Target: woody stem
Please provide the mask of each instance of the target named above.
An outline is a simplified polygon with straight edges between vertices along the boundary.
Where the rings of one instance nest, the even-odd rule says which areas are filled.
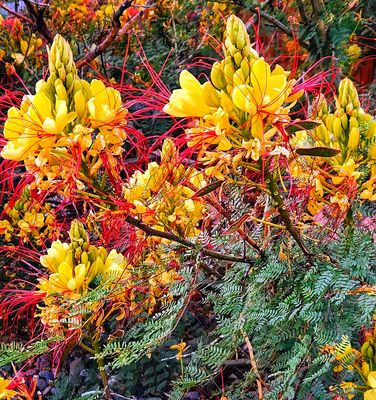
[[[98,367],[103,386],[104,386],[104,395],[106,400],[110,400],[112,399],[110,391],[108,384],[108,379],[107,374],[105,370],[105,364],[104,359],[100,357],[101,358],[96,358],[96,360]],[[100,340],[92,338],[92,345],[94,352],[95,355],[98,355],[101,351],[99,341]]]

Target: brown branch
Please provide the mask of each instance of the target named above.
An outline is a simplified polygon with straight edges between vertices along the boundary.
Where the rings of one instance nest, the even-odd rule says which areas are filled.
[[[305,13],[305,8],[302,0],[296,0],[297,7],[300,15],[302,19],[302,21],[305,25],[308,22],[308,18],[306,12]]]
[[[132,4],[133,0],[126,0],[122,4],[114,14],[113,16],[112,23],[113,27],[108,36],[99,44],[94,46],[94,48],[85,54],[85,56],[78,60],[76,63],[77,68],[80,68],[84,65],[91,62],[98,56],[102,54],[113,42],[117,37],[125,34],[129,28],[132,23],[143,15],[143,9],[149,5],[149,3],[146,4],[140,12],[129,19],[125,25],[121,28],[120,18],[126,9],[128,9]]]
[[[53,39],[53,35],[54,36],[46,24],[44,17],[44,11],[41,11],[43,10],[37,8],[35,4],[28,0],[24,0],[24,3],[27,9],[34,20],[34,24],[38,32],[44,36],[49,43],[52,43]]]
[[[26,16],[11,9],[4,4],[0,4],[0,8],[2,8],[10,14],[14,15],[15,16],[19,19],[24,21],[30,24],[31,25],[35,24],[34,23],[31,19]]]
[[[153,1],[151,0],[149,0],[147,3],[138,7],[142,8],[138,13],[129,19],[119,31],[117,36],[121,36],[125,34],[128,30],[130,26],[133,22],[141,17],[142,17],[143,14],[145,9],[150,7],[153,5]]]
[[[270,22],[281,30],[288,35],[288,36],[293,37],[293,31],[276,18],[268,14],[264,11],[262,10],[258,7],[253,6],[249,6],[249,9],[254,12],[258,14],[259,13],[261,17],[262,17]]]
[[[258,389],[258,399],[261,400],[263,399],[263,397],[262,380],[258,370],[257,365],[254,354],[252,345],[248,337],[244,332],[243,335],[248,351],[250,359],[251,367],[257,378],[256,380]]]
[[[130,224],[140,229],[150,236],[154,236],[162,238],[179,243],[186,247],[193,249],[197,249],[196,248],[195,244],[174,234],[169,232],[165,232],[154,229],[135,218],[129,215],[127,215],[125,219]],[[198,250],[204,255],[217,259],[224,260],[222,261],[238,262],[248,264],[253,264],[253,260],[244,257],[244,258],[223,254],[211,250],[205,249]]]
[[[260,248],[256,242],[246,234],[243,228],[239,228],[237,232],[242,238],[244,240],[256,250],[261,257],[265,256],[264,250]],[[220,212],[229,222],[231,225],[231,213],[230,213],[226,210],[215,200],[213,196],[207,198],[208,203],[210,204]]]
[[[249,9],[254,12],[258,14],[263,18],[271,23],[289,36],[293,38],[294,38],[294,34],[292,30],[276,18],[262,10],[258,7],[253,6],[249,6]],[[308,43],[302,41],[300,43],[304,46],[302,47],[308,48]]]
[[[312,262],[312,255],[306,247],[304,242],[299,232],[291,220],[289,212],[288,212],[278,188],[277,184],[272,173],[265,173],[265,183],[274,202],[282,219],[287,230],[291,235],[311,264]]]
[[[237,367],[242,366],[246,366],[251,364],[251,362],[249,359],[241,358],[242,359],[229,360],[225,361],[224,364],[226,366],[233,366]]]

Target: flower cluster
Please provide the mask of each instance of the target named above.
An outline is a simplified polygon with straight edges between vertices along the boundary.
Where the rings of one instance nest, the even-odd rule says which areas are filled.
[[[160,164],[153,162],[149,163],[145,172],[136,171],[123,188],[124,198],[133,205],[130,210],[131,214],[141,218],[142,222],[162,232],[172,232],[182,237],[193,237],[199,235],[198,223],[203,217],[205,209],[202,199],[194,197],[196,191],[206,185],[202,174],[192,167],[186,167],[179,161],[179,153],[171,139],[165,139],[162,148]]]
[[[82,188],[83,182],[91,179],[102,165],[101,152],[107,152],[115,156],[121,154],[123,141],[127,138],[124,128],[127,110],[123,107],[120,94],[117,90],[105,86],[103,82],[94,79],[90,83],[78,77],[71,50],[68,44],[61,36],[57,35],[49,52],[49,65],[50,75],[47,81],[41,80],[36,84],[36,95],[24,97],[20,108],[10,107],[3,131],[7,142],[1,153],[3,158],[12,160],[23,161],[27,169],[35,175],[37,187],[45,189],[58,182],[66,182]]]
[[[283,139],[278,129],[278,125],[287,124],[290,120],[289,111],[303,92],[294,90],[294,80],[289,78],[290,74],[277,64],[273,69],[251,46],[249,37],[244,24],[240,19],[231,15],[227,21],[224,49],[224,59],[220,62],[215,62],[211,69],[211,80],[202,84],[190,73],[186,69],[180,73],[180,81],[181,89],[174,90],[168,103],[164,108],[165,112],[175,117],[197,117],[194,126],[187,130],[188,145],[205,151],[210,146],[215,145],[216,152],[206,154],[206,163],[210,165],[210,158],[215,164],[219,158],[223,159],[223,152],[235,151],[236,157],[235,162],[243,157],[252,158],[255,162],[263,155],[269,154]],[[229,162],[234,161],[229,158]]]
[[[120,317],[134,315],[146,310],[151,313],[156,305],[158,299],[163,298],[169,299],[167,287],[178,278],[175,269],[167,270],[160,266],[150,277],[144,283],[141,278],[144,271],[140,268],[134,268],[123,255],[113,249],[109,252],[103,247],[89,244],[88,236],[81,221],[74,220],[69,231],[70,243],[66,243],[59,240],[53,242],[46,255],[42,256],[40,260],[41,264],[48,271],[48,275],[40,279],[37,288],[38,293],[43,295],[43,304],[40,308],[39,315],[43,324],[60,333],[63,328],[63,322],[74,315],[73,320],[76,328],[81,325],[89,318],[93,321],[97,316],[100,320],[103,316],[104,302],[112,303],[111,313],[120,310]],[[104,290],[107,294],[105,299],[88,299],[94,290]],[[86,311],[81,312],[76,310],[79,302],[84,302]],[[89,309],[93,315],[85,315]]]
[[[5,242],[10,242],[14,236],[21,238],[25,242],[31,242],[40,246],[42,245],[45,239],[49,239],[58,236],[58,230],[56,224],[56,219],[54,211],[49,203],[41,203],[31,196],[30,188],[26,186],[19,199],[11,207],[8,202],[4,206],[4,219],[0,220],[0,234]]]
[[[63,243],[59,240],[52,243],[51,247],[48,251],[47,255],[41,257],[41,265],[45,267],[51,273],[48,278],[41,279],[38,286],[40,290],[48,295],[59,293],[72,298],[78,298],[89,290],[89,286],[95,278],[100,277],[100,281],[106,282],[114,278],[121,279],[125,279],[129,278],[129,266],[125,258],[114,249],[108,254],[105,248],[89,245],[88,238],[83,226],[79,221],[75,220],[72,224],[69,233],[71,243]]]

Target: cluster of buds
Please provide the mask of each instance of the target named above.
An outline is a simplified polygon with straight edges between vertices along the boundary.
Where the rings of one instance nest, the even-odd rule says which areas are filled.
[[[262,154],[270,154],[276,146],[283,145],[283,138],[277,127],[290,122],[289,112],[295,101],[304,93],[299,90],[294,90],[295,81],[289,79],[290,73],[277,64],[274,69],[252,48],[246,28],[243,22],[235,16],[230,16],[227,21],[226,28],[226,37],[224,43],[224,60],[214,63],[211,70],[211,80],[202,84],[191,74],[185,70],[181,72],[180,79],[181,89],[174,90],[168,103],[164,108],[165,112],[175,117],[196,117],[196,124],[186,131],[188,139],[188,145],[203,151],[199,154],[204,154],[209,146],[216,145],[217,152],[228,152],[233,150],[234,155],[249,157],[252,153],[252,159],[257,161]],[[212,161],[214,164],[219,157],[214,157]]]
[[[136,171],[123,188],[124,198],[133,206],[129,211],[134,215],[141,218],[143,222],[156,229],[163,231],[173,232],[184,237],[196,237],[200,232],[197,228],[198,222],[203,218],[205,207],[201,198],[193,198],[196,190],[200,189],[205,183],[204,177],[193,168],[186,168],[178,161],[179,153],[171,139],[166,139],[163,144],[160,164],[155,162],[149,163],[146,172]]]
[[[8,202],[4,207],[4,219],[0,220],[0,234],[5,242],[10,242],[13,237],[17,237],[22,238],[24,242],[29,242],[41,246],[44,240],[58,236],[58,228],[57,230],[55,215],[50,204],[48,203],[41,204],[31,196],[30,187],[26,186],[18,200],[11,207]]]
[[[37,83],[35,96],[25,96],[19,109],[15,107],[10,107],[4,127],[4,133],[7,143],[0,154],[6,159],[24,161],[26,168],[32,171],[36,178],[36,185],[42,188],[48,188],[53,181],[72,181],[82,186],[80,179],[90,179],[102,165],[100,154],[103,149],[112,155],[120,155],[126,136],[124,127],[127,110],[123,107],[120,94],[117,90],[105,86],[103,82],[94,79],[90,83],[78,77],[70,45],[58,34],[49,51],[49,63],[50,75],[46,81],[42,80]],[[86,164],[77,171],[77,166],[81,163]],[[79,159],[72,161],[76,153]]]
[[[76,67],[73,59],[73,55],[71,50],[69,46],[63,37],[58,34],[55,38],[54,44],[51,49],[48,53],[49,59],[49,70],[52,78],[55,73],[57,78],[60,78],[63,83],[67,81],[71,83],[73,82],[73,79],[76,74]]]
[[[323,124],[316,129],[317,144],[340,149],[341,153],[332,159],[336,164],[343,164],[351,158],[358,160],[364,157],[361,150],[369,144],[376,135],[376,121],[372,121],[372,116],[368,114],[361,108],[357,91],[354,85],[350,79],[346,78],[340,82],[338,96],[336,99],[336,110],[331,114],[325,101],[326,100],[322,100],[318,113],[318,117],[322,120]],[[367,154],[371,159],[376,158],[376,150],[372,146],[367,149]]]
[[[328,106],[325,100],[321,99],[318,110],[317,117],[322,121],[322,125],[316,128],[314,135],[316,139],[315,145],[330,147],[340,150],[339,154],[329,159],[329,162],[332,166],[332,181],[335,185],[340,184],[347,178],[354,180],[363,180],[364,186],[360,191],[360,197],[366,199],[372,200],[376,199],[376,195],[369,187],[369,182],[375,180],[373,171],[376,163],[376,121],[373,120],[371,115],[365,112],[361,107],[357,91],[351,80],[345,78],[340,83],[338,93],[336,100],[336,108],[333,113],[329,112]],[[363,167],[363,175],[357,170],[361,165],[365,165],[367,172]]]
[[[221,62],[217,62],[213,64],[211,72],[211,79],[214,86],[219,90],[225,90],[228,94],[232,92],[234,86],[250,83],[250,70],[253,64],[259,57],[256,51],[251,46],[250,40],[244,23],[238,18],[233,15],[228,18],[226,29],[226,37],[223,48],[225,57]]]

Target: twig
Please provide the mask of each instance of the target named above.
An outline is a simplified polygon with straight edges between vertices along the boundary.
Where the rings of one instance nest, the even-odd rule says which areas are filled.
[[[92,61],[103,52],[104,52],[109,45],[114,41],[118,34],[121,27],[120,18],[125,10],[129,8],[132,4],[133,0],[127,0],[122,3],[121,6],[117,9],[113,15],[112,22],[113,27],[109,34],[99,45],[95,45],[93,49],[88,52],[85,56],[76,62],[77,69],[81,67],[86,63],[90,63]]]
[[[34,24],[32,20],[26,16],[11,9],[9,7],[2,3],[0,6],[2,8],[10,14],[11,14],[22,20],[23,20],[28,23],[32,25]]]
[[[142,7],[142,9],[135,15],[129,19],[119,31],[117,36],[121,36],[127,33],[129,27],[132,23],[143,15],[145,9],[153,6],[153,1],[151,0],[149,0],[147,3],[138,7]]]
[[[231,213],[229,212],[225,209],[221,205],[213,196],[208,196],[207,199],[208,203],[212,205],[215,208],[231,223]],[[256,242],[246,234],[243,228],[239,228],[238,231],[237,231],[242,238],[244,240],[256,250],[261,257],[264,257],[264,250],[260,248]]]
[[[121,27],[120,18],[126,9],[128,9],[132,4],[133,0],[128,0],[122,3],[122,4],[114,14],[112,21],[113,28],[107,37],[99,44],[94,46],[93,49],[86,53],[86,55],[77,61],[76,64],[77,68],[80,68],[87,63],[89,63],[94,60],[97,56],[101,55],[113,42],[118,36],[123,36],[127,32],[129,28],[132,23],[143,15],[144,9],[150,6],[151,1],[144,5],[140,11],[126,22],[123,27]]]
[[[254,12],[258,14],[263,18],[270,22],[275,26],[285,33],[289,36],[293,38],[295,37],[293,31],[288,27],[276,18],[262,10],[258,7],[253,6],[249,6],[249,9]],[[309,46],[308,42],[300,41],[303,47],[308,48]]]
[[[33,3],[29,0],[24,0],[24,3],[30,14],[33,17],[36,28],[47,40],[51,44],[53,40],[53,36],[54,36],[47,26],[44,17],[44,10],[39,10],[34,3]]]
[[[257,365],[254,354],[252,345],[248,337],[244,332],[243,335],[248,351],[250,359],[251,367],[257,378],[256,380],[258,389],[258,399],[261,400],[263,399],[262,380],[258,370]]]
[[[262,10],[258,7],[253,6],[249,6],[249,9],[254,12],[260,14],[260,16],[272,23],[272,24],[276,26],[290,37],[294,37],[292,30],[285,25],[280,21],[274,17],[268,14],[264,11]]]
[[[251,363],[250,359],[243,358],[239,358],[241,359],[228,360],[223,363],[226,366],[246,366],[251,364]]]
[[[179,243],[188,248],[197,249],[195,244],[172,233],[160,231],[150,227],[139,220],[129,215],[127,215],[125,219],[130,224],[144,231],[147,235],[159,237]],[[226,261],[234,262],[238,262],[248,264],[253,264],[253,260],[245,257],[243,258],[219,253],[211,250],[205,249],[200,249],[200,252],[205,255],[214,258]]]
[[[306,26],[308,26],[312,24],[312,23],[309,19],[305,11],[305,7],[303,1],[301,0],[297,0],[297,7],[303,23]],[[319,50],[319,44],[316,37],[314,35],[309,41],[307,44],[309,50],[309,48],[313,49],[315,53]]]
[[[294,225],[292,221],[282,198],[279,191],[276,181],[271,173],[265,173],[265,183],[270,193],[270,195],[274,201],[280,215],[287,229],[311,264],[312,264],[312,255],[306,247],[304,242],[299,232]]]

